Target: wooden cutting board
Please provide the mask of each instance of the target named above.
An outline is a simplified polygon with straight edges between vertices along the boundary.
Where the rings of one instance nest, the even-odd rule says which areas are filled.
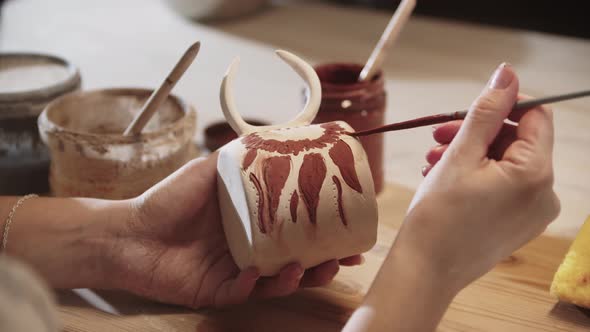
[[[389,185],[380,197],[380,223],[378,244],[366,255],[366,262],[362,267],[342,268],[336,279],[327,287],[301,291],[289,297],[255,302],[221,310],[193,310],[150,302],[121,292],[95,292],[106,302],[102,305],[109,313],[96,308],[74,291],[59,292],[60,312],[66,331],[333,331],[339,331],[355,308],[361,303],[363,297],[387,253],[411,199],[412,192],[399,186]],[[444,331],[586,331],[590,329],[590,312],[565,303],[559,303],[549,295],[549,287],[554,273],[566,252],[571,240],[542,236],[515,253],[485,276],[467,288],[457,296],[440,325],[439,330]]]

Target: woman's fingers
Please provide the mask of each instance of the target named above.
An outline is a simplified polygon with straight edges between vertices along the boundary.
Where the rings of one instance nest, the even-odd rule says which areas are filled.
[[[343,258],[339,260],[339,264],[343,266],[353,266],[360,265],[364,263],[364,257],[361,255],[356,255],[344,258]]]
[[[339,270],[339,264],[338,260],[330,260],[310,269],[306,270],[305,274],[301,282],[301,287],[316,287],[323,286],[331,282]]]
[[[364,261],[363,255],[355,255],[338,260],[331,260],[309,269],[305,270],[297,263],[293,263],[286,266],[282,269],[278,276],[274,277],[264,278],[259,279],[253,293],[255,297],[263,298],[283,296],[289,295],[294,292],[300,287],[316,287],[323,286],[331,282],[338,272],[340,265],[347,266],[361,265]]]
[[[529,109],[523,109],[519,110],[513,111],[509,114],[508,119],[514,122],[518,123],[522,117]],[[526,100],[533,99],[533,97],[520,93],[519,92],[517,100],[522,101]]]
[[[254,267],[251,267],[240,272],[236,278],[227,280],[222,283],[215,295],[214,304],[217,307],[242,303],[245,302],[253,291],[260,276],[258,269]]]
[[[299,286],[305,271],[299,263],[292,263],[282,268],[278,276],[259,279],[253,293],[255,297],[263,298],[285,296],[295,292]]]
[[[500,132],[490,147],[488,151],[488,158],[496,160],[501,160],[503,157],[506,151],[517,138],[517,132],[518,126],[506,123],[505,123],[501,129]]]
[[[426,156],[426,160],[428,164],[435,165],[442,157],[444,153],[448,148],[448,144],[444,145],[441,145],[434,147],[430,149]]]
[[[428,174],[431,170],[433,166],[434,165],[426,165],[422,167],[421,172],[424,177],[428,175]]]
[[[460,128],[464,120],[454,120],[456,121],[451,121],[438,126],[434,129],[433,133],[433,137],[437,143],[442,144],[449,144],[453,140]]]
[[[430,171],[440,160],[450,145],[446,144],[445,145],[441,145],[434,147],[428,151],[427,155],[426,156],[426,160],[429,164],[425,166],[423,166],[421,171],[423,176],[426,176]]]

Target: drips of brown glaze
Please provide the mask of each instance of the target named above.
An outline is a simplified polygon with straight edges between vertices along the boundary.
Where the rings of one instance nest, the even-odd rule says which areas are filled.
[[[333,175],[332,179],[337,189],[337,197],[338,209],[341,220],[344,225],[347,226],[347,220],[345,216],[343,205],[342,196],[342,188],[339,178]]]
[[[344,128],[336,123],[326,123],[319,126],[324,129],[324,133],[319,137],[315,139],[306,139],[281,141],[274,139],[265,139],[261,137],[256,133],[249,134],[243,138],[243,142],[247,149],[263,150],[269,152],[275,152],[286,155],[288,154],[292,154],[296,156],[303,151],[308,151],[312,149],[319,149],[327,147],[329,144],[333,144],[339,140],[339,135],[345,132]]]
[[[299,188],[303,196],[303,200],[308,212],[310,223],[315,224],[317,220],[317,209],[319,201],[319,194],[327,172],[327,168],[324,160],[321,154],[315,153],[305,155],[301,166],[298,179]]]
[[[271,225],[275,223],[276,213],[280,200],[281,193],[284,187],[290,172],[291,166],[291,156],[276,156],[274,157],[269,157],[262,162],[262,173],[267,192],[268,207],[270,220],[269,219]]]
[[[252,163],[256,157],[257,153],[257,150],[255,149],[249,149],[245,156],[243,161],[242,168],[243,170],[247,170]]]
[[[265,234],[267,231],[266,226],[264,220],[264,194],[260,182],[256,176],[252,173],[250,173],[249,178],[250,180],[254,185],[257,191],[258,195],[258,226],[261,233]]]
[[[294,190],[291,196],[290,201],[290,211],[293,224],[297,222],[297,211],[299,200],[299,196],[296,190]]]
[[[342,140],[338,140],[332,147],[329,151],[329,155],[330,157],[339,169],[344,181],[353,189],[359,193],[362,193],[362,187],[359,180],[356,172],[352,150],[348,144]]]

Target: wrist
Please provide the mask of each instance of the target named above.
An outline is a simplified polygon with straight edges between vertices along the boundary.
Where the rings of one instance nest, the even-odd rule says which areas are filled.
[[[124,246],[122,243],[126,233],[128,222],[133,217],[132,206],[129,200],[122,201],[101,201],[92,205],[91,212],[94,216],[85,231],[80,238],[81,247],[87,252],[87,263],[94,276],[87,278],[91,283],[82,287],[88,288],[107,289],[117,289],[121,279],[120,272],[119,257],[124,254]]]
[[[17,212],[8,236],[7,253],[29,264],[54,288],[111,288],[112,279],[109,272],[112,258],[115,253],[113,249],[116,239],[129,215],[129,209],[126,201],[111,201],[92,199],[56,198],[36,198],[28,201]]]
[[[433,255],[427,251],[422,251],[419,247],[415,246],[407,245],[403,239],[398,239],[401,241],[396,241],[392,247],[388,256],[383,265],[388,264],[398,278],[410,284],[421,291],[419,293],[427,297],[435,297],[439,299],[443,302],[450,302],[463,287],[461,282],[451,273],[449,268],[445,266],[438,257]]]
[[[453,242],[453,236],[449,236],[444,226],[448,221],[440,214],[433,213],[432,209],[427,209],[423,206],[410,212],[404,222],[393,245],[391,256],[399,256],[399,260],[405,260],[407,264],[414,264],[416,268],[422,270],[431,277],[435,279],[435,283],[449,290],[453,296],[469,284],[468,272],[459,263],[457,249]],[[431,204],[435,211],[442,211],[442,207]]]
[[[416,330],[423,331],[434,330],[459,290],[454,282],[448,278],[447,274],[437,268],[429,258],[397,241],[391,249],[378,274],[362,306],[353,316],[349,323],[350,329],[344,329],[348,331],[362,330],[379,331],[404,330]]]

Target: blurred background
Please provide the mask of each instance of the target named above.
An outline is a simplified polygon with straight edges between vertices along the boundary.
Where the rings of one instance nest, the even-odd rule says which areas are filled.
[[[590,38],[590,23],[586,9],[589,7],[587,1],[565,0],[560,1],[544,0],[505,0],[483,1],[461,0],[419,0],[415,11],[417,15],[498,26],[531,30],[562,35],[585,38]],[[269,3],[322,2],[331,3],[362,8],[371,8],[386,11],[393,11],[398,5],[400,1],[394,0],[318,0],[314,1],[304,0],[171,0],[165,0],[190,16],[206,19],[222,19],[233,18],[253,12]],[[5,2],[19,0],[0,0],[0,6]]]
[[[482,1],[462,0],[419,0],[415,12],[420,15],[508,27],[525,29],[586,38],[590,38],[590,22],[587,11],[588,1],[564,0],[560,1],[542,0],[506,0]],[[357,6],[364,6],[387,10],[394,10],[401,1],[389,0],[332,0],[332,2]]]

